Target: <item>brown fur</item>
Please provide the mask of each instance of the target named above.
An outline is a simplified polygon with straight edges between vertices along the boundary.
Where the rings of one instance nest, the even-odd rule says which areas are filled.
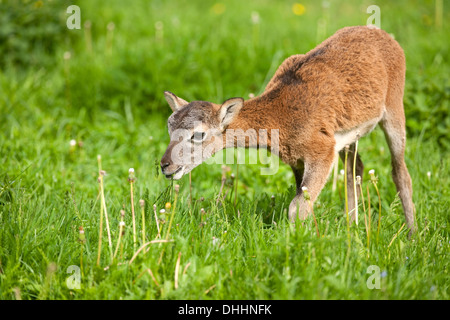
[[[380,123],[385,133],[392,155],[393,177],[402,201],[408,227],[414,231],[414,206],[412,200],[412,183],[404,161],[405,137],[405,120],[403,108],[403,95],[405,76],[405,60],[403,51],[398,43],[388,34],[382,30],[366,27],[348,27],[338,31],[332,36],[305,55],[295,55],[288,58],[283,62],[267,85],[265,91],[259,96],[244,102],[241,109],[228,125],[227,129],[267,129],[279,129],[279,155],[283,162],[291,166],[296,177],[297,195],[291,203],[289,215],[291,220],[307,218],[309,210],[301,193],[301,187],[306,186],[314,203],[328,177],[337,152],[341,151],[342,146],[337,150],[337,137],[351,135],[356,132],[358,138],[371,131],[376,123]],[[209,116],[216,119],[221,109],[220,105],[211,104]],[[356,173],[362,176],[363,165],[358,155]],[[353,176],[349,174],[349,194],[353,195]],[[258,147],[257,137],[247,143],[246,147]],[[198,105],[189,104],[184,111],[188,115],[187,108],[198,110]],[[349,171],[353,165],[353,153],[349,154]],[[355,199],[350,198],[350,209],[354,209]],[[350,139],[348,144],[353,144],[356,139]],[[217,123],[211,122],[211,126],[216,127]],[[362,124],[368,124],[363,129]]]

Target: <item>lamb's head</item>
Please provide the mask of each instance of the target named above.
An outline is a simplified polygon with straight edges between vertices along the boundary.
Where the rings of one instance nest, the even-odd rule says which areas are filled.
[[[162,158],[161,163],[161,169],[163,174],[168,178],[177,180],[217,152],[225,147],[224,143],[225,139],[225,131],[228,126],[235,118],[241,109],[244,102],[242,98],[236,98],[228,99],[221,105],[203,101],[198,101],[188,102],[178,97],[173,93],[166,91],[164,94],[167,101],[173,112],[168,121],[168,129],[170,137],[170,142],[165,153]]]

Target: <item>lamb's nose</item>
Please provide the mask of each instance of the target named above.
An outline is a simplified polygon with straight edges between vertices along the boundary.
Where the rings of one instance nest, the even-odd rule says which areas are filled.
[[[168,162],[163,162],[165,163],[161,162],[160,166],[161,164],[161,170],[164,171],[164,169],[170,165],[170,163]]]

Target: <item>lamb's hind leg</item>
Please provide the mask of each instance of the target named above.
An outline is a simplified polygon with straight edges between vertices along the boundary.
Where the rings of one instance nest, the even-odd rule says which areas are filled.
[[[355,200],[354,193],[353,170],[354,164],[355,148],[355,144],[352,144],[349,149],[347,156],[347,179],[348,201],[348,209],[350,214],[350,218],[353,223],[355,216],[355,204],[357,204],[357,200]],[[363,171],[364,167],[362,162],[359,156],[358,152],[356,155],[356,161],[355,172],[356,176],[360,176],[362,181],[363,175]],[[339,152],[340,157],[345,166],[345,149]],[[360,188],[357,187],[357,199],[359,199],[361,195],[360,192]]]
[[[298,170],[296,175],[297,189],[297,193],[289,207],[289,220],[294,223],[297,217],[301,220],[306,219],[311,211],[311,207],[325,184],[332,167],[334,155],[334,152],[330,152],[330,155],[324,159],[313,161],[305,162],[304,167],[304,173],[302,179],[298,179]],[[302,190],[302,187],[307,187],[310,200],[305,200]],[[294,168],[294,175],[296,172]]]
[[[402,103],[393,110],[386,113],[380,124],[384,132],[390,149],[392,166],[392,176],[401,200],[406,220],[407,225],[410,230],[410,235],[415,232],[414,217],[415,208],[412,199],[412,183],[404,158],[406,138],[405,121],[404,113]]]

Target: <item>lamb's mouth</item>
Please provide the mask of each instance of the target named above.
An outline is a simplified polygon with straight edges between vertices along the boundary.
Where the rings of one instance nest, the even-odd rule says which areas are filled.
[[[177,173],[183,169],[183,166],[180,166],[180,167],[170,174],[165,174],[165,177],[168,179],[172,179]]]

